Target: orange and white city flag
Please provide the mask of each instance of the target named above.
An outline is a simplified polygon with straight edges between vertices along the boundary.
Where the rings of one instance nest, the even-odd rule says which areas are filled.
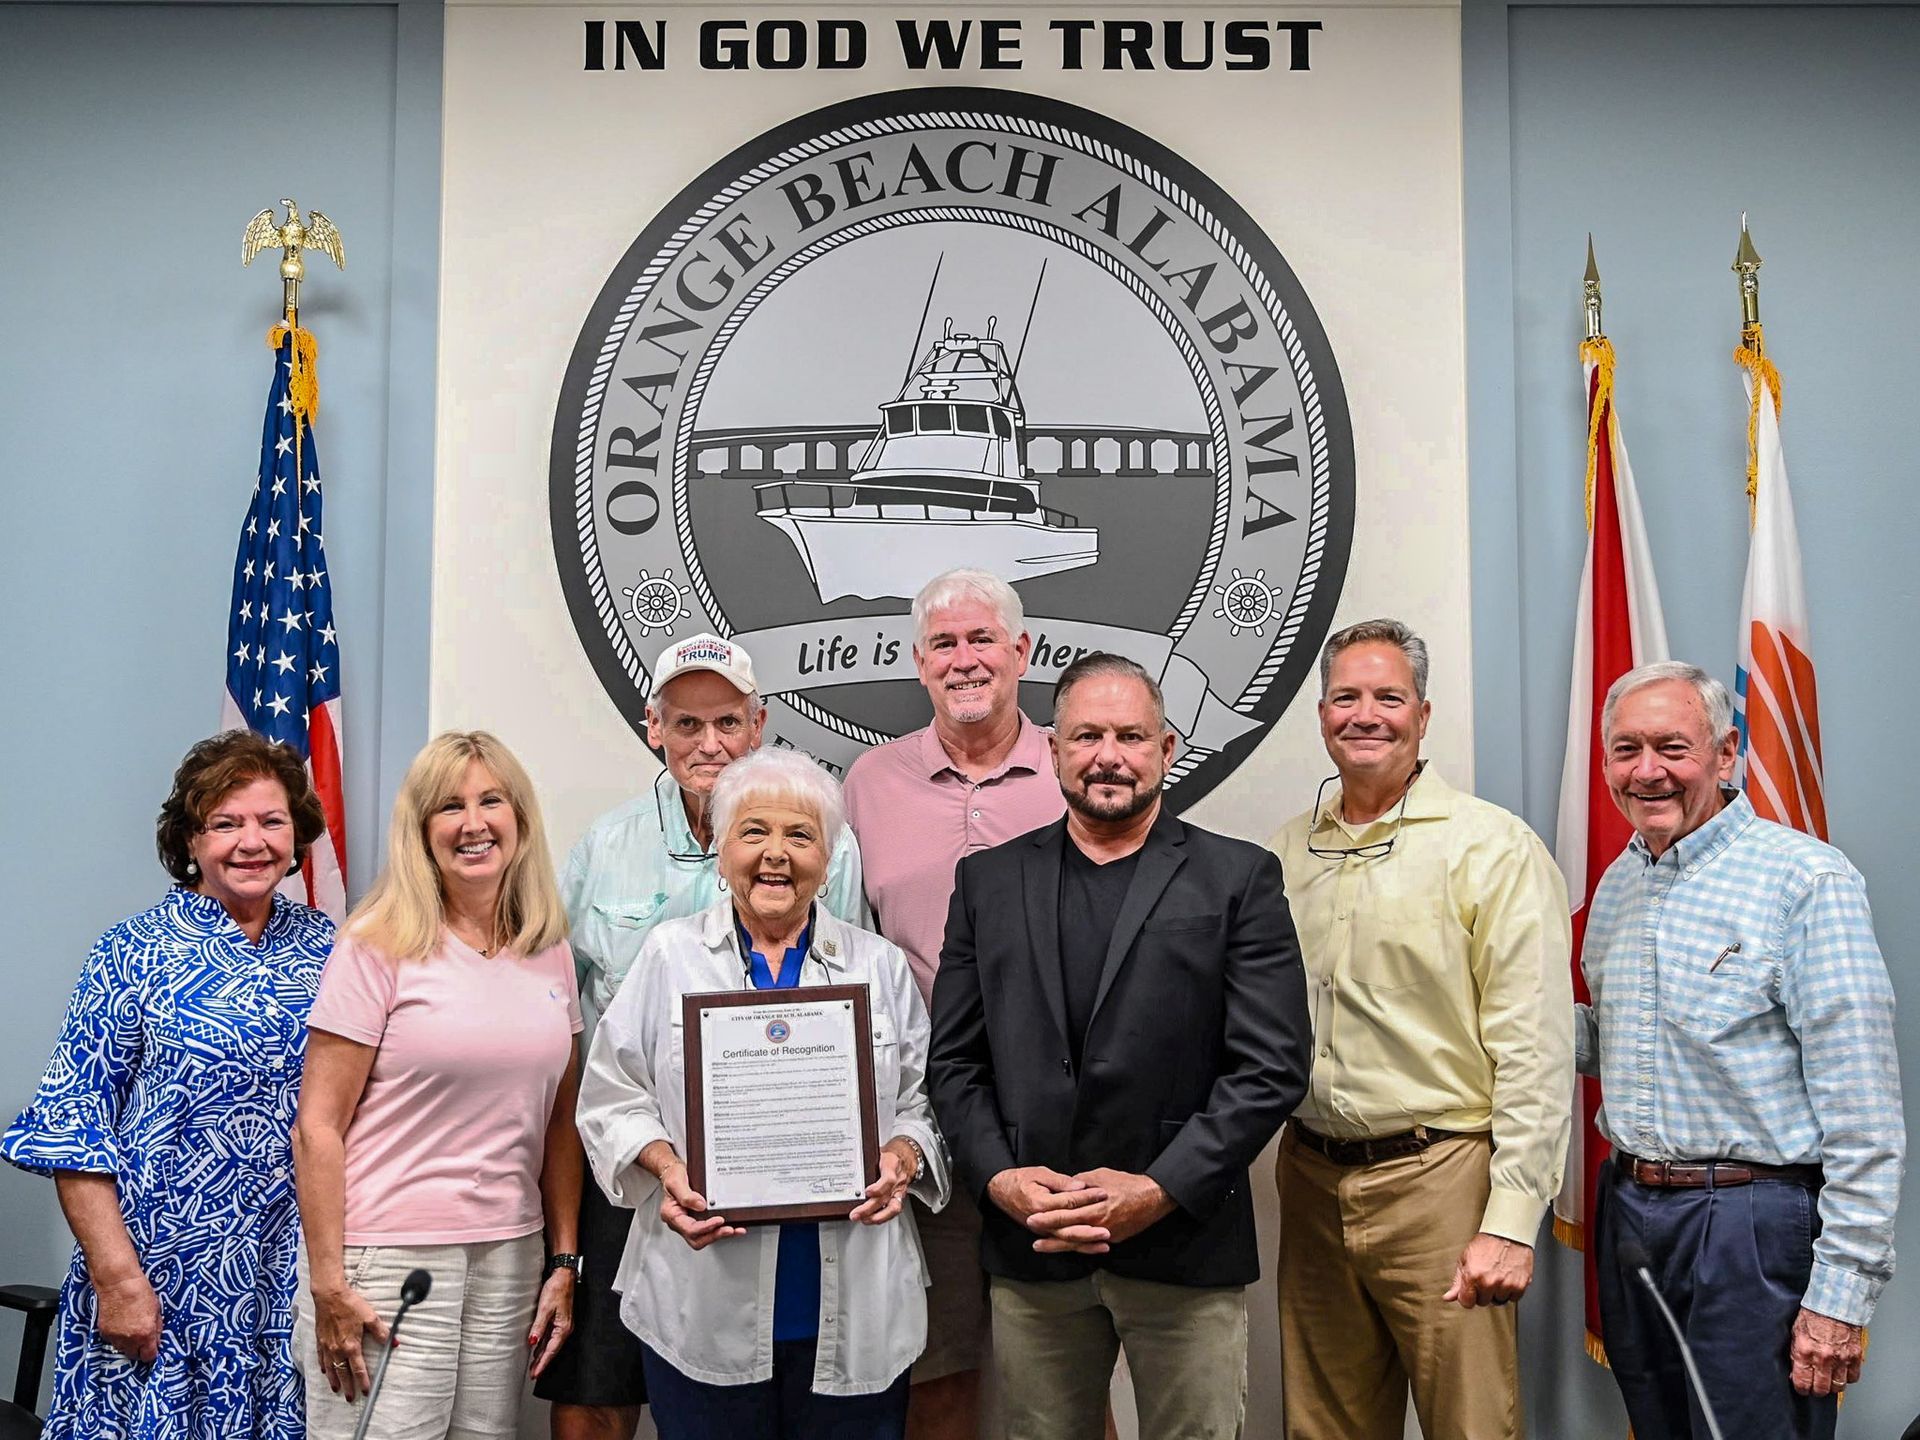
[[[1752,528],[1741,612],[1736,680],[1736,716],[1742,732],[1743,786],[1757,814],[1825,840],[1828,836],[1816,683],[1797,529],[1780,436],[1780,384],[1777,371],[1766,357],[1758,323],[1750,325],[1736,354],[1749,400],[1749,497]]]
[[[1560,795],[1555,850],[1572,906],[1573,988],[1578,1002],[1591,1000],[1580,964],[1589,901],[1603,873],[1631,839],[1631,830],[1606,789],[1600,726],[1601,710],[1607,690],[1618,677],[1639,665],[1668,658],[1666,633],[1644,522],[1613,399],[1614,353],[1599,324],[1599,284],[1589,245],[1587,278],[1588,338],[1581,347],[1589,423],[1585,485],[1588,540],[1577,602],[1567,738]],[[1586,1243],[1598,1171],[1609,1150],[1593,1125],[1601,1096],[1597,1078],[1577,1077],[1571,1145],[1563,1185],[1555,1204],[1554,1234],[1565,1243],[1586,1251],[1584,1307],[1589,1354],[1604,1360],[1592,1251]]]

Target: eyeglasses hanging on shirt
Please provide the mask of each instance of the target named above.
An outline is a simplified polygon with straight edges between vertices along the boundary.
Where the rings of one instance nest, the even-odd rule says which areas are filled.
[[[666,808],[662,792],[663,787],[670,784],[678,791],[678,783],[673,781],[671,772],[663,770],[654,785],[657,813],[662,841],[669,859],[682,864],[702,864],[714,858],[713,852],[704,850],[683,851],[669,840],[671,834],[666,819]],[[727,888],[724,879],[717,877],[719,889],[723,891]]]
[[[1318,858],[1337,859],[1353,858],[1368,859],[1383,858],[1391,852],[1398,838],[1412,786],[1424,767],[1424,761],[1419,761],[1410,774],[1391,819],[1392,831],[1385,840],[1347,847],[1322,847],[1314,845],[1312,837],[1316,832],[1324,813],[1322,809],[1327,787],[1339,780],[1338,774],[1326,778],[1318,788],[1308,835],[1308,853]]]

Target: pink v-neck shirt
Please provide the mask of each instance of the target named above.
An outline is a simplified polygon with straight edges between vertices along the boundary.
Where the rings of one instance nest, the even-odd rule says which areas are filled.
[[[424,960],[398,962],[349,938],[338,941],[324,971],[309,1025],[377,1049],[368,1078],[345,1138],[345,1243],[352,1245],[461,1244],[522,1237],[542,1229],[543,1209],[539,1188],[548,1119],[582,1022],[570,949],[564,941],[532,956],[483,956],[445,931],[439,948]]]
[[[1019,736],[1002,766],[977,782],[956,768],[931,726],[869,750],[849,770],[844,789],[848,820],[859,840],[867,897],[880,933],[904,950],[915,980],[930,1008],[958,860],[970,853],[999,844],[1059,820],[1066,807],[1051,761],[1046,732],[1021,714]]]

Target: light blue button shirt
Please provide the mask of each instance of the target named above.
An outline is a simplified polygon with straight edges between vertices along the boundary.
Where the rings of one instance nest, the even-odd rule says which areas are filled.
[[[567,909],[588,1041],[599,1017],[606,1011],[652,928],[662,921],[705,911],[722,893],[715,854],[702,851],[692,833],[678,787],[669,771],[662,770],[648,791],[599,818],[572,848],[561,878],[562,896]],[[842,827],[819,900],[833,914],[865,929],[871,924],[863,892],[860,853],[851,827]]]
[[[1840,850],[1759,817],[1742,794],[1656,860],[1638,837],[1605,872],[1591,903],[1581,962],[1594,1004],[1577,1008],[1576,1045],[1581,1069],[1603,1081],[1599,1129],[1617,1148],[1654,1160],[1737,1159],[1772,1165],[1820,1165],[1825,1176],[1805,1308],[1851,1324],[1865,1324],[1893,1267],[1894,1222],[1903,1171],[1905,1134],[1889,978],[1874,935],[1863,879]]]

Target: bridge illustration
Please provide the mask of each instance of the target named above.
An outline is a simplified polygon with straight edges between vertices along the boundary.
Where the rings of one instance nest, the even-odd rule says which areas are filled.
[[[1207,433],[1109,425],[1028,425],[1024,427],[1023,459],[1030,479],[1101,477],[1213,477],[1213,440]],[[875,440],[875,426],[870,422],[863,425],[717,429],[696,432],[691,439],[691,471],[705,477],[763,482],[794,481],[832,482],[848,480],[857,466],[860,454]]]

